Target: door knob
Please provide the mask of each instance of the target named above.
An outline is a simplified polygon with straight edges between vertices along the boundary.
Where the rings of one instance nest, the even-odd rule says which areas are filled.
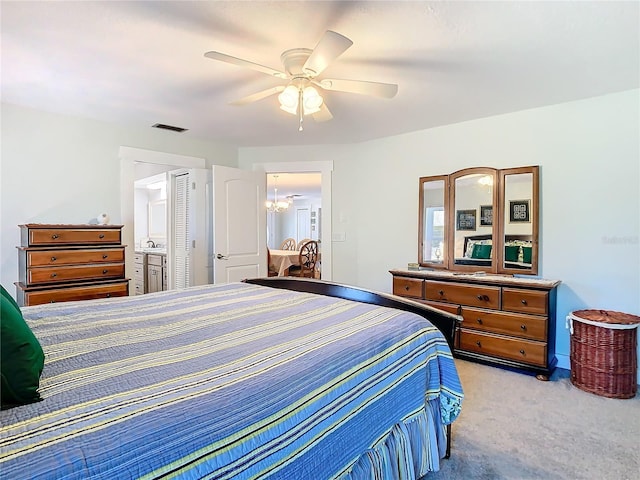
[[[228,260],[229,258],[229,257],[218,253],[217,255],[216,253],[216,258],[219,259],[224,260]]]

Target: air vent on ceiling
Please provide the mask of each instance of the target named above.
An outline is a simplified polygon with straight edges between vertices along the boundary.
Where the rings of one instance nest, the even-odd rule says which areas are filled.
[[[177,132],[181,133],[187,131],[187,129],[185,128],[169,125],[157,123],[152,126],[152,127],[160,129],[168,130]]]

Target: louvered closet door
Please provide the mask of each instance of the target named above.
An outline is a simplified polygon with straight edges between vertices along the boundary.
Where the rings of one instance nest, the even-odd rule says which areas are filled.
[[[175,268],[174,272],[175,284],[175,288],[183,288],[191,286],[190,257],[190,247],[191,243],[190,234],[190,188],[189,174],[185,173],[175,176],[174,201],[174,233],[173,237],[174,247]]]

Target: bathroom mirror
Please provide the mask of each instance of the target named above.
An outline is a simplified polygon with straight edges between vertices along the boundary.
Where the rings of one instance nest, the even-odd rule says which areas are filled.
[[[166,209],[166,200],[158,200],[154,201],[150,201],[148,205],[148,237],[153,238],[166,238],[166,218],[167,214]]]

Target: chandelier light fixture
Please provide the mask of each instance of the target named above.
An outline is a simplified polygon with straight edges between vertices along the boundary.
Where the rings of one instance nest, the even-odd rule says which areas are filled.
[[[299,115],[299,131],[303,131],[303,115],[308,115],[319,112],[324,100],[315,87],[311,86],[308,78],[298,77],[293,79],[291,83],[282,92],[278,97],[281,109],[293,115]]]
[[[288,209],[288,208],[292,202],[292,199],[288,197],[288,201],[279,201],[278,196],[277,181],[278,175],[273,175],[274,179],[274,201],[269,201],[267,200],[265,204],[268,212],[277,213]]]

